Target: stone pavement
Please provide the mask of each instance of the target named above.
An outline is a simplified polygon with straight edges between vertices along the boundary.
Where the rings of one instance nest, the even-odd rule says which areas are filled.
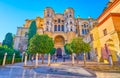
[[[0,78],[120,78],[120,73],[108,72],[104,72],[92,71],[91,73],[91,70],[87,70],[81,67],[83,63],[83,62],[78,63],[80,64],[75,64],[73,67],[70,62],[63,63],[63,62],[52,63],[51,66],[47,66],[47,62],[44,64],[39,64],[39,67],[32,67],[33,64],[30,62],[28,62],[28,66],[24,67],[23,68],[24,63],[18,63],[11,65],[12,64],[8,65],[7,65],[4,67],[0,67]],[[96,65],[96,63],[94,62],[88,62],[89,65]]]
[[[79,78],[84,77],[91,78],[95,78],[95,74],[93,74],[84,69],[80,67],[76,67],[71,65],[64,65],[63,63],[63,65],[60,63],[54,64],[56,63],[52,64],[50,65],[52,66],[47,66],[47,64],[40,65],[39,67],[32,68],[28,66],[29,67],[23,67],[23,63],[17,63],[13,65],[7,65],[4,67],[0,67],[0,78]]]

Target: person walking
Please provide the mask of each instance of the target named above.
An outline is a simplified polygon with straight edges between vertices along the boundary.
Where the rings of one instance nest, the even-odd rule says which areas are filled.
[[[57,56],[55,54],[55,62],[57,62]]]
[[[65,62],[65,55],[63,55],[63,62]]]
[[[55,59],[55,55],[53,55],[52,60],[53,58],[53,62],[57,61]]]
[[[31,55],[31,59],[30,59],[33,64],[34,57],[35,56]]]

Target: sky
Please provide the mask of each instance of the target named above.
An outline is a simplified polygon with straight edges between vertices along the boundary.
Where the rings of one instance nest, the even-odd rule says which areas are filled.
[[[109,0],[0,0],[0,42],[2,42],[5,37],[6,33],[11,32],[11,33],[16,34],[17,31],[17,27],[22,27],[25,22],[26,19],[34,19],[38,16],[43,17],[44,11],[45,8],[48,7],[52,7],[56,13],[63,13],[66,8],[70,7],[74,9],[75,13],[75,17],[79,16],[78,15],[82,18],[88,18],[90,16],[93,18],[98,18],[99,16],[103,11],[104,7],[106,7],[107,4]]]

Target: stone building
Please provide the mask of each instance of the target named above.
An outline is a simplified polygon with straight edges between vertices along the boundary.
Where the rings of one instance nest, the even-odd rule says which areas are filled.
[[[67,8],[64,12],[63,14],[57,13],[55,13],[55,12],[52,8],[49,7],[45,8],[44,12],[44,16],[43,18],[37,17],[35,18],[37,19],[32,19],[36,21],[37,27],[37,33],[40,34],[46,34],[51,37],[53,38],[54,42],[54,46],[57,50],[55,51],[59,52],[60,55],[64,54],[64,45],[65,43],[69,43],[74,37],[80,36],[84,37],[85,34],[89,33],[89,32],[93,27],[96,22],[96,20],[90,17],[86,19],[82,18],[79,17],[79,16],[76,18],[75,19],[74,12],[73,8]],[[17,31],[14,41],[14,48],[17,49],[22,50],[20,51],[25,51],[27,47],[27,37],[28,29],[30,25],[32,20],[29,20],[27,19],[25,24],[21,27],[19,27],[18,26]]]
[[[98,20],[97,18],[98,23],[90,32],[89,34],[91,38],[92,48],[93,51],[91,52],[94,52],[96,55],[98,63],[99,62],[101,62],[113,64],[117,64],[119,60],[120,63],[120,0],[110,0],[110,3],[109,1],[108,6],[99,17]]]

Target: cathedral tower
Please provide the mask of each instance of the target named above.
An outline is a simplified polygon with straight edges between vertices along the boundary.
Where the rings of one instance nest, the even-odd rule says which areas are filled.
[[[44,34],[49,34],[47,35],[52,36],[52,32],[54,31],[53,28],[54,24],[53,21],[54,23],[53,17],[54,19],[54,10],[52,8],[48,7],[44,10]]]
[[[71,8],[67,8],[64,13],[65,23],[65,30],[67,33],[67,39],[69,43],[76,35],[76,28],[74,16],[74,10]]]

